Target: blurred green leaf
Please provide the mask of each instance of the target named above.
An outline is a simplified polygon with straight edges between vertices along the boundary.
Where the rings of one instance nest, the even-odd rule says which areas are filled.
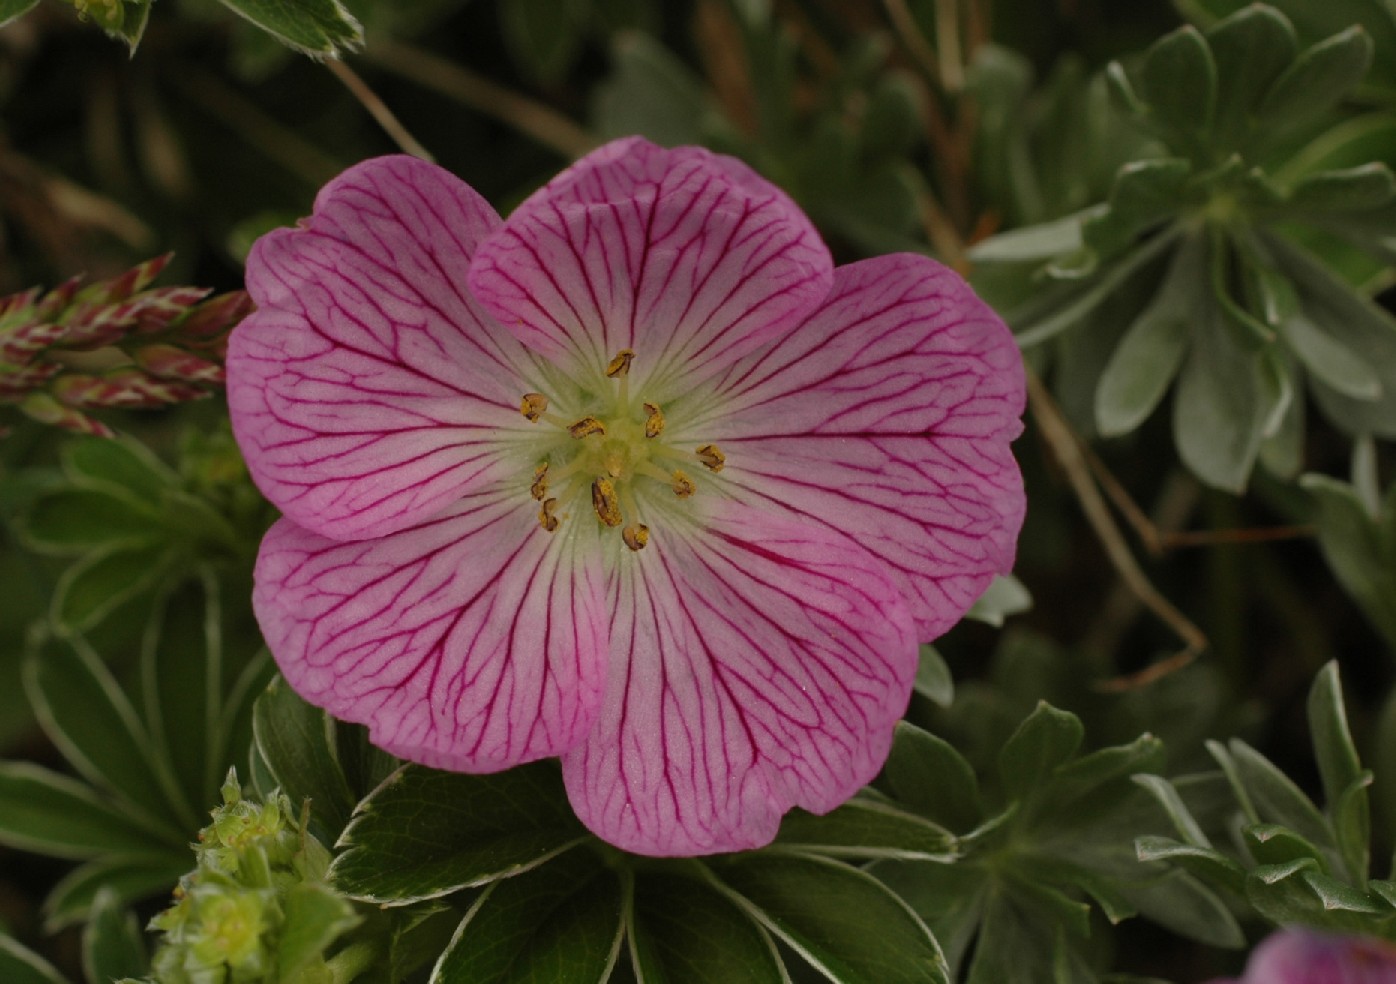
[[[586,833],[571,811],[556,764],[545,762],[487,775],[469,775],[443,772],[412,765],[402,768],[359,804],[338,845],[342,850],[332,865],[330,878],[337,888],[352,898],[391,905],[430,899],[520,873],[545,862],[583,840]]]
[[[51,618],[59,625],[77,632],[89,630],[119,608],[151,596],[168,574],[173,562],[170,554],[163,544],[152,545],[116,543],[87,554],[67,569],[59,580],[51,602]]]
[[[331,56],[360,47],[363,42],[362,28],[339,0],[219,0],[228,8],[291,48],[313,56]]]
[[[1138,79],[1138,92],[1148,106],[1151,118],[1157,125],[1181,133],[1205,131],[1212,125],[1217,96],[1217,68],[1208,45],[1196,28],[1184,26],[1154,43],[1147,52]]]
[[[660,145],[670,147],[701,142],[704,134],[704,121],[713,111],[701,80],[680,60],[650,35],[638,32],[623,32],[615,36],[612,45],[613,74],[594,89],[593,114],[598,138],[613,139],[632,134],[639,134]]]
[[[144,727],[122,689],[94,652],[79,636],[38,647],[25,662],[25,687],[44,729],[77,771],[96,787],[103,789],[132,813],[177,842],[188,835],[187,824],[179,821],[196,819],[184,813],[179,789],[167,763],[154,750]]]
[[[519,66],[544,84],[552,84],[561,80],[570,70],[580,54],[585,37],[586,20],[589,14],[590,0],[511,0],[498,7],[505,42]]]
[[[913,685],[915,692],[941,706],[948,706],[953,702],[954,682],[950,669],[943,658],[934,646],[927,644],[920,647],[917,672]]]
[[[993,579],[980,597],[963,617],[980,621],[997,628],[1002,626],[1007,617],[1030,610],[1032,606],[1032,597],[1021,581],[1011,575],[998,575]]]
[[[70,984],[51,964],[37,954],[23,946],[3,932],[0,932],[0,978],[8,984]]]
[[[110,890],[98,893],[91,909],[91,915],[82,933],[82,956],[85,975],[90,984],[102,984],[127,977],[138,977],[147,973],[148,959],[143,935],[134,914],[122,906],[116,894]]]
[[[1302,477],[1301,484],[1314,498],[1320,545],[1329,568],[1394,651],[1396,646],[1396,561],[1388,545],[1393,537],[1381,535],[1379,523],[1396,528],[1396,516],[1389,514],[1381,518],[1370,515],[1356,490],[1351,486],[1326,476],[1313,474]]]
[[[537,981],[565,981],[580,984],[601,984],[608,978],[620,946],[624,923],[621,887],[614,872],[589,851],[571,851],[542,868],[496,881],[488,886],[468,912],[432,974],[432,984],[526,984]]]
[[[646,984],[783,984],[789,979],[768,934],[728,898],[697,879],[642,871],[636,873],[633,903],[630,910],[630,942],[638,976]]]
[[[1328,110],[1365,77],[1372,61],[1374,47],[1370,36],[1358,25],[1303,50],[1293,63],[1274,83],[1264,98],[1258,110],[1257,122],[1259,126],[1289,127],[1313,118]]]
[[[1289,66],[1298,52],[1298,40],[1291,22],[1273,7],[1253,2],[1206,31],[1206,38],[1214,55],[1218,73],[1217,82],[1218,100],[1214,131],[1216,139],[1228,147],[1234,147],[1243,139],[1262,100],[1275,81]]]
[[[168,891],[189,868],[188,845],[178,848],[170,843],[158,853],[126,854],[107,854],[78,866],[67,874],[53,887],[44,901],[45,927],[52,932],[88,920],[96,901],[104,892],[112,894],[121,905],[128,905]]]
[[[311,805],[310,830],[323,843],[334,843],[348,821],[354,806],[354,799],[330,743],[335,723],[325,712],[301,699],[282,678],[276,677],[256,701],[253,713],[254,736],[263,759],[281,789],[297,806],[308,799]]]
[[[0,0],[0,28],[26,13],[37,4],[39,0]]]
[[[321,961],[326,950],[335,940],[358,924],[360,919],[349,902],[322,884],[311,882],[302,882],[289,888],[281,901],[284,917],[277,945],[277,971],[283,981],[294,981],[312,964]]]
[[[144,542],[154,538],[161,530],[155,503],[143,502],[116,490],[67,487],[57,489],[36,499],[19,524],[26,544],[36,550],[58,553],[72,553],[93,550],[118,542]]]
[[[169,840],[101,799],[86,785],[34,764],[18,762],[0,762],[0,842],[17,848],[68,858],[89,858],[104,854],[157,854],[171,845]],[[179,850],[183,852],[182,842],[176,841]]]

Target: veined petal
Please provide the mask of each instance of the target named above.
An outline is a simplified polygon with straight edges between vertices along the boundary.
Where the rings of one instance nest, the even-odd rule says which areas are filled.
[[[256,568],[254,606],[265,637],[285,678],[302,697],[344,719],[369,725],[372,742],[394,754],[430,766],[470,772],[489,772],[564,752],[582,739],[593,723],[603,681],[608,639],[603,576],[581,559],[578,539],[552,540],[510,495],[471,496],[418,527],[372,541],[346,543],[329,540],[281,519],[263,541]]]
[[[840,267],[827,302],[809,320],[720,381],[710,418],[691,421],[688,428],[719,442],[727,457],[726,477],[746,500],[781,504],[801,517],[847,534],[886,563],[909,601],[922,641],[934,638],[954,623],[982,592],[994,575],[1010,571],[1025,508],[1021,474],[1008,446],[1020,432],[1026,391],[1019,352],[1005,326],[957,275],[925,257],[902,253]]]
[[[599,720],[583,744],[563,757],[564,778],[577,815],[600,837],[628,851],[650,855],[683,856],[755,848],[773,839],[782,816],[792,805],[823,813],[839,805],[876,774],[889,750],[893,726],[906,708],[917,660],[913,624],[900,593],[877,560],[844,536],[730,501],[715,508],[708,530],[655,536],[642,555],[622,564],[613,577],[612,665]]]
[[[639,138],[625,138],[590,153],[524,202],[479,249],[470,272],[471,291],[529,347],[562,363],[600,370],[623,348],[637,352],[634,370],[638,383],[683,372],[685,385],[707,377],[799,320],[827,294],[833,269],[827,249],[805,215],[781,192],[739,161],[697,148],[661,149]]]
[[[275,505],[306,529],[338,539],[361,539],[408,528],[492,473],[499,435],[523,424],[518,416],[520,347],[465,291],[465,272],[478,242],[500,223],[498,217],[480,196],[449,173],[413,158],[388,156],[351,168],[321,191],[307,226],[273,232],[259,240],[248,259],[247,286],[260,309],[233,331],[228,354],[228,392],[233,425],[255,482]]]

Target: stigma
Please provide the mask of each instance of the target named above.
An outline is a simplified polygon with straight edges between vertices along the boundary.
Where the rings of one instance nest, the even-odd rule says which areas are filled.
[[[531,499],[538,504],[537,523],[547,533],[592,521],[602,530],[617,530],[626,549],[636,554],[650,542],[654,523],[672,508],[667,504],[692,499],[711,479],[696,481],[689,472],[714,475],[726,467],[726,454],[714,443],[693,445],[671,441],[666,435],[675,433],[661,404],[638,394],[632,399],[630,371],[638,356],[634,350],[622,349],[605,364],[599,393],[582,395],[574,407],[540,392],[523,393],[518,408],[527,421],[540,427],[540,455],[523,483]]]

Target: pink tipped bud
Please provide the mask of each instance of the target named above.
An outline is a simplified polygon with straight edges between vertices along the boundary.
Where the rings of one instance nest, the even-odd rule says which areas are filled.
[[[57,342],[64,337],[65,331],[63,326],[51,323],[28,323],[10,332],[0,332],[0,362],[18,366],[26,365],[40,352]]]
[[[223,384],[225,376],[222,366],[170,345],[154,344],[141,347],[135,354],[136,363],[152,375],[164,380],[177,380],[214,385]]]
[[[189,341],[218,339],[224,336],[256,308],[247,292],[238,290],[218,295],[200,304],[191,310],[187,316],[176,325],[177,334],[183,340]]]
[[[35,393],[19,404],[19,409],[29,417],[41,423],[59,427],[76,433],[107,437],[112,437],[113,433],[110,428],[75,409],[62,404],[47,393]]]
[[[24,367],[15,371],[0,372],[0,400],[10,402],[28,393],[37,390],[62,371],[62,367],[54,364],[41,363]]]

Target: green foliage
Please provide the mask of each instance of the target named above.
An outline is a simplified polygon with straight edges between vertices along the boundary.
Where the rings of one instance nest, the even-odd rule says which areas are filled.
[[[1243,938],[1223,904],[1191,874],[1138,863],[1132,847],[1140,829],[1163,829],[1165,817],[1129,778],[1162,762],[1162,745],[1148,734],[1131,743],[1080,754],[1083,726],[1075,716],[1041,702],[1002,746],[988,788],[983,790],[974,769],[950,743],[907,723],[901,725],[880,786],[900,805],[958,833],[958,856],[949,864],[926,861],[878,861],[871,870],[913,906],[940,940],[956,977],[973,983],[1012,980],[1016,968],[1061,966],[1070,981],[1100,980],[1096,911],[1113,924],[1140,913],[1182,934],[1220,946],[1237,946]]]
[[[1161,147],[1118,168],[1106,200],[1065,219],[992,237],[971,254],[982,264],[1005,270],[982,277],[1008,303],[1007,318],[1024,346],[1038,345],[1100,323],[1104,332],[1090,346],[1055,343],[1063,380],[1094,387],[1094,425],[1105,437],[1130,433],[1148,418],[1174,384],[1173,435],[1183,462],[1208,485],[1239,492],[1258,462],[1287,477],[1300,469],[1305,382],[1326,418],[1351,435],[1396,435],[1396,322],[1343,278],[1353,256],[1370,256],[1384,266],[1396,259],[1389,238],[1389,217],[1396,214],[1396,179],[1380,160],[1336,167],[1315,149],[1332,144],[1333,108],[1359,84],[1372,60],[1372,39],[1359,28],[1347,29],[1301,49],[1289,20],[1278,10],[1257,3],[1211,25],[1205,33],[1186,26],[1160,40],[1134,62],[1112,64],[1107,75],[1117,106]],[[1073,367],[1102,348],[1114,350],[1105,363]]]
[[[1318,674],[1308,696],[1308,721],[1326,803],[1321,810],[1282,772],[1265,757],[1240,739],[1208,744],[1234,799],[1224,831],[1208,833],[1178,795],[1177,785],[1152,775],[1139,777],[1139,783],[1164,805],[1172,820],[1176,836],[1139,838],[1136,845],[1140,859],[1166,863],[1181,872],[1188,872],[1275,925],[1303,924],[1321,929],[1396,938],[1396,892],[1391,881],[1370,878],[1370,828],[1368,792],[1373,773],[1362,768],[1349,731],[1336,664],[1330,663]]]

